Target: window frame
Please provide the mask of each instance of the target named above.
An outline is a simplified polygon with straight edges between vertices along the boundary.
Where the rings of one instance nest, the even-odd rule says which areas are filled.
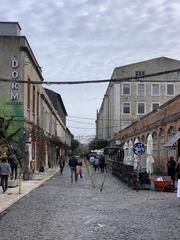
[[[166,83],[166,96],[175,96],[175,83]],[[168,85],[173,85],[173,94],[168,94],[167,89],[168,91]]]
[[[146,106],[145,102],[137,102],[137,115],[145,115],[146,113]],[[144,104],[144,113],[139,113],[138,110],[138,104]]]
[[[125,82],[123,83],[122,84],[122,95],[125,96],[131,96],[131,83]],[[129,85],[129,94],[124,94],[124,85]]]
[[[146,87],[145,83],[137,83],[136,87],[137,85],[137,90],[136,93],[137,91],[137,96],[143,97],[146,96]],[[139,90],[138,86],[140,85],[144,85],[144,95],[139,95],[138,90]]]
[[[156,109],[153,109],[153,104],[159,104],[158,108],[160,106],[160,102],[152,102],[151,105],[151,111],[154,111]]]
[[[160,84],[158,83],[152,83],[151,86],[151,96],[160,96]],[[158,95],[154,95],[153,92],[153,85],[158,85],[159,87],[159,91]]]
[[[127,115],[131,115],[131,102],[122,102],[122,114]],[[128,113],[124,113],[124,104],[129,104],[129,108],[130,112]]]

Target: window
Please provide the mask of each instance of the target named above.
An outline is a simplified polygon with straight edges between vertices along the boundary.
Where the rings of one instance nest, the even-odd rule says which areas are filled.
[[[31,84],[27,84],[27,108],[30,109],[30,103],[31,89]],[[30,79],[27,80],[30,81]]]
[[[137,106],[138,110],[137,114],[144,114],[145,112],[145,104],[143,103],[138,103],[138,108]]]
[[[167,96],[174,96],[174,84],[172,83],[167,83],[166,88],[166,92]]]
[[[137,95],[140,96],[145,96],[145,85],[143,84],[137,84]]]
[[[123,103],[123,114],[130,114],[130,103]]]
[[[178,71],[177,74],[177,80],[180,80],[180,71]]]
[[[122,129],[126,128],[127,127],[131,124],[131,121],[122,121]]]
[[[33,107],[32,112],[35,113],[35,98],[36,100],[35,95],[35,86],[33,86]]]
[[[128,83],[123,83],[123,95],[130,95],[130,84]]]
[[[152,92],[151,91],[152,95],[153,96],[159,96],[160,94],[160,85],[158,84],[153,84],[151,85],[152,89],[151,88]]]
[[[160,105],[160,103],[152,103],[152,111],[158,109]]]
[[[134,73],[135,77],[143,77],[145,75],[145,71],[135,71]]]

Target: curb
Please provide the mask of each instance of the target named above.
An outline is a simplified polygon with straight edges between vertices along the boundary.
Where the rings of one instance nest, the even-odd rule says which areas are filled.
[[[6,211],[8,211],[8,208],[15,204],[17,202],[21,199],[26,196],[34,190],[39,187],[47,181],[52,179],[57,173],[60,170],[56,170],[56,171],[52,173],[53,174],[49,176],[41,181],[35,186],[27,192],[26,193],[18,194],[17,192],[16,198],[12,200],[12,202],[8,204],[3,208],[2,209],[1,211],[0,209],[0,217],[6,214]],[[29,180],[32,181],[34,180]]]

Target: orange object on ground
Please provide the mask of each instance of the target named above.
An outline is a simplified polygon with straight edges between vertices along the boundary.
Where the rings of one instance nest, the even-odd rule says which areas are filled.
[[[166,180],[160,181],[154,180],[154,183],[157,188],[158,186],[158,188],[161,192],[165,190],[167,188],[172,188],[171,180]]]

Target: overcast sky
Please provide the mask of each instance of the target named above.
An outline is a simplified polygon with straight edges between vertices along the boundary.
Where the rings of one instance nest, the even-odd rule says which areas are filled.
[[[114,68],[123,65],[152,58],[163,56],[180,59],[180,0],[43,0],[39,1],[35,0],[0,0],[0,21],[18,21],[22,28],[22,34],[26,36],[41,67],[42,67],[44,79],[48,81],[83,80],[106,79],[110,78]],[[94,120],[96,116],[96,110],[99,109],[102,99],[107,87],[107,84],[72,86],[47,86],[61,94],[67,111],[69,116],[68,125],[71,131],[75,135],[88,135],[95,134],[95,127]],[[93,119],[80,119],[85,117]],[[86,124],[82,123],[77,122],[86,122]]]

